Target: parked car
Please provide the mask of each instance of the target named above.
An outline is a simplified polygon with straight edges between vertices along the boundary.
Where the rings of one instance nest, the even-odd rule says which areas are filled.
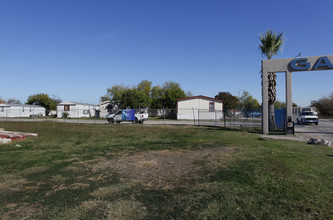
[[[260,118],[262,115],[262,113],[258,112],[251,112],[250,114],[249,112],[249,117]]]
[[[106,117],[107,121],[111,124],[115,122],[118,123],[122,122],[123,121],[132,121],[133,124],[137,124],[138,123],[142,124],[144,121],[148,119],[148,113],[141,112],[136,114],[134,109],[128,109],[124,110],[120,110],[115,114],[108,114]]]
[[[302,112],[301,112],[299,116],[297,118],[297,123],[307,124],[314,123],[316,125],[320,124],[319,123],[319,119],[317,115],[316,116],[315,112],[309,111],[304,111]]]

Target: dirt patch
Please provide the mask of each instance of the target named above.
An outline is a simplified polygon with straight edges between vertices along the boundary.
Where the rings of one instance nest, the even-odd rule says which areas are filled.
[[[170,151],[166,150],[162,151],[151,151],[143,152],[133,155],[122,155],[122,156],[112,160],[108,160],[104,158],[99,158],[91,161],[79,162],[81,168],[85,166],[93,173],[111,169],[116,170],[119,174],[123,182],[131,182],[140,183],[147,186],[152,187],[167,189],[173,188],[173,186],[180,182],[184,183],[188,180],[195,178],[195,173],[201,169],[203,164],[207,165],[208,162],[212,166],[224,166],[223,159],[227,159],[233,149],[234,148],[230,148],[221,147],[217,148],[203,149],[195,151]]]

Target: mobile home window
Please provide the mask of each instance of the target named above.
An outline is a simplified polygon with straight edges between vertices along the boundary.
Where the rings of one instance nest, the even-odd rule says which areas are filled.
[[[68,105],[64,105],[64,111],[70,111],[70,106]]]
[[[214,102],[210,102],[209,105],[209,112],[214,112],[215,110],[215,103]]]
[[[24,112],[24,107],[22,107],[22,112]]]
[[[4,112],[4,107],[1,107],[1,112]]]

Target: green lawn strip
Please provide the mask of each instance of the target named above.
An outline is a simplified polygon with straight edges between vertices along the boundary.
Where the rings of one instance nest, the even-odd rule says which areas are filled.
[[[263,218],[267,219],[286,218],[332,218],[333,196],[333,152],[331,148],[308,145],[298,142],[260,139],[258,135],[237,131],[228,131],[218,128],[210,128],[186,126],[145,126],[122,125],[118,126],[70,124],[51,122],[0,122],[0,126],[8,130],[39,133],[39,137],[0,146],[0,215],[10,218],[18,218],[27,217],[31,219],[40,218],[117,218],[174,219]],[[190,173],[181,181],[175,182],[171,188],[157,188],[146,182],[141,183],[123,174],[108,161],[121,157],[140,155],[145,152],[167,152],[200,151],[208,148],[212,148],[225,147],[235,150],[221,155],[213,160],[202,158],[193,165],[199,168],[194,173]]]

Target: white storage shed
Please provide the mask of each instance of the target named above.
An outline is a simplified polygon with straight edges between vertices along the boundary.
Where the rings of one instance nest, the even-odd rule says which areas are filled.
[[[74,102],[62,102],[57,104],[57,117],[59,118],[63,117],[63,113],[67,113],[70,118],[92,117],[95,117],[96,113],[99,109],[99,106],[97,105],[89,104]]]
[[[46,109],[44,107],[37,105],[16,104],[0,104],[0,117],[11,117],[9,118],[17,117],[21,117],[40,116],[45,116]]]
[[[223,100],[221,100],[204,96],[200,95],[201,96],[186,97],[188,98],[178,99],[177,102],[177,119],[186,119],[191,120],[195,119],[206,120],[221,120],[223,117]]]

